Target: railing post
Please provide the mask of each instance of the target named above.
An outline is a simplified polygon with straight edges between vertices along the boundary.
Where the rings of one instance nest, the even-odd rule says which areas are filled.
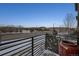
[[[47,34],[45,34],[45,48],[47,51]]]
[[[32,56],[34,56],[34,40],[32,36]]]
[[[1,43],[1,32],[0,34],[0,45]]]

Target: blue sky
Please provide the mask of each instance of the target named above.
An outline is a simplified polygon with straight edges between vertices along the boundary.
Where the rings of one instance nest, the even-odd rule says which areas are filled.
[[[64,20],[67,13],[72,13],[75,17],[75,10],[74,6],[75,8],[74,4],[66,4],[68,3],[62,4],[57,4],[51,3],[53,4],[0,4],[0,24],[7,25],[17,25],[15,26],[20,25],[21,25],[25,27],[37,27],[35,26],[39,27],[37,26],[41,27],[40,26],[52,27],[54,23],[54,27],[55,25],[56,27],[62,25],[63,25],[63,20]]]

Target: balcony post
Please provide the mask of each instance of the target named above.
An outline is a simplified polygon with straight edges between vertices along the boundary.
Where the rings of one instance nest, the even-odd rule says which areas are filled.
[[[32,36],[32,56],[34,56],[34,40]]]
[[[47,51],[47,34],[45,34],[45,48]]]
[[[1,43],[1,32],[0,34],[0,45]]]

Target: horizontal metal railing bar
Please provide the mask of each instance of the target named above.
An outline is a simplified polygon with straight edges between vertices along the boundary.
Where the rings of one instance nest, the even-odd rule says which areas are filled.
[[[43,54],[39,51],[41,50],[39,48],[38,51],[37,51],[33,54],[36,55],[40,53],[41,54]]]
[[[18,38],[20,39],[9,40],[5,41],[1,41],[0,46],[3,45],[15,42],[25,40],[30,38]]]
[[[22,56],[26,56],[30,53],[32,53],[31,49],[29,52],[22,54]]]
[[[44,42],[45,40],[45,35],[43,34],[44,35],[39,35],[27,38],[23,38],[11,40],[1,41],[0,46],[1,50],[0,51],[0,55],[6,55],[6,56],[10,55],[14,56],[13,55],[32,55],[32,41],[31,41],[33,37],[34,43],[33,42],[34,45],[33,50],[34,48],[34,55],[36,52],[36,55],[39,51],[39,54],[42,46],[43,48],[43,45],[40,45],[46,43]],[[37,36],[38,36],[38,37],[37,38]],[[40,42],[41,42],[41,43],[40,44]],[[20,53],[21,54],[19,54],[19,53]]]
[[[40,40],[35,42],[34,43],[34,44],[38,44],[39,43],[44,42],[44,40]]]
[[[34,44],[34,46],[35,46],[35,45]],[[35,48],[34,47],[34,49],[35,49]],[[37,49],[37,48],[36,47],[36,49]]]
[[[33,55],[35,56],[40,56],[41,53],[37,53],[35,54]],[[39,51],[38,50],[38,52],[39,52]]]
[[[34,55],[37,53],[39,53],[37,52],[41,50],[41,46],[38,46],[35,51],[35,48],[34,51]],[[39,48],[38,49],[38,47],[39,47]]]
[[[42,45],[38,45],[38,46],[34,48],[34,52],[36,52],[36,50],[37,50],[42,47],[40,46]]]
[[[38,44],[40,42],[44,42],[44,40],[40,40],[38,41],[34,41],[34,44]]]
[[[43,42],[41,43],[35,44],[34,43],[34,47],[39,45],[40,44],[40,45],[45,44]]]
[[[36,47],[38,48],[34,48],[34,53],[40,49],[40,46]]]
[[[34,37],[34,39],[39,39],[37,38],[45,37],[45,35],[41,35],[41,36]]]
[[[43,40],[46,38],[39,38],[35,40],[34,38],[34,41]]]
[[[43,37],[39,38],[35,39],[37,40],[34,39],[34,41],[44,40],[45,38],[46,37]]]
[[[30,52],[32,56],[32,50],[31,49],[27,51],[22,54],[18,55],[15,56],[22,56],[22,55],[28,53],[26,54],[30,54]],[[14,56],[16,55],[12,55]]]
[[[42,45],[38,45],[34,47],[34,51],[35,50],[38,48],[41,48],[37,46],[41,46]]]
[[[38,49],[36,48],[39,48],[44,49],[40,47],[44,47],[40,45],[38,45],[38,46],[34,48],[34,51]]]
[[[40,50],[38,47],[38,49],[34,51],[34,55],[35,54]]]
[[[34,45],[37,44],[41,44],[39,43],[44,42],[40,40],[40,41],[35,42]]]
[[[35,52],[34,50],[34,54],[39,53],[37,52],[41,49],[38,48]]]
[[[37,44],[37,45],[34,45],[34,48],[37,47],[38,45],[42,45],[42,44]],[[44,44],[43,44],[44,45]]]
[[[32,47],[29,47],[15,54],[12,55],[16,56],[14,55],[19,56],[20,56],[26,52],[29,52],[27,51],[32,50]]]
[[[40,45],[38,45],[34,47],[34,51],[38,48],[40,48]]]
[[[24,40],[22,41],[14,42],[9,44],[1,45],[0,47],[0,51],[11,47],[21,44],[26,43],[31,41],[32,40],[26,41],[28,40]]]
[[[39,42],[35,42],[34,45],[38,45],[43,43],[45,41],[37,41]]]
[[[28,56],[32,56],[30,52],[29,54],[26,55]]]
[[[23,46],[23,47],[13,51],[14,52],[11,52],[4,55],[8,56],[11,55],[11,56],[15,54],[21,52],[19,51],[23,51],[23,49],[28,49],[30,47]],[[30,46],[31,48],[31,45]]]
[[[44,41],[45,38],[37,40],[34,40],[34,43],[40,41]]]
[[[32,51],[29,52],[24,54],[26,55],[24,56],[28,56],[31,55],[32,57],[32,52],[31,54]]]
[[[38,44],[33,46],[34,48],[38,46]]]
[[[3,55],[7,56],[8,53],[16,51],[17,49],[8,52],[6,53],[1,55],[2,57]],[[12,56],[12,55],[8,55],[8,56]],[[24,47],[24,46],[23,46]],[[19,49],[19,48],[18,49]],[[14,55],[14,54],[13,54]]]
[[[34,49],[38,47],[36,46],[40,46],[38,45],[37,45],[33,47],[35,48]],[[40,45],[41,46],[41,43]]]
[[[24,46],[28,45],[29,47],[28,43],[23,43],[25,44],[18,45],[11,48],[10,48],[0,51],[0,55],[3,55],[7,53],[11,52],[15,50],[23,47]]]
[[[34,39],[34,41],[37,41],[45,39],[46,38],[37,38],[39,39]]]
[[[33,48],[38,48],[36,47],[42,44],[38,44],[33,46],[35,47]]]

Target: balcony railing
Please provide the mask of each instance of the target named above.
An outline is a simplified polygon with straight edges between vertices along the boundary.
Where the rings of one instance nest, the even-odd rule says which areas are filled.
[[[5,40],[0,42],[0,56],[38,56],[42,54],[44,52],[45,48],[45,34],[41,34],[43,35],[39,35],[27,38],[11,39],[13,40],[9,39],[11,40]]]
[[[74,37],[72,38],[76,39],[74,36],[70,37],[72,36],[60,35],[55,36],[51,34],[52,35],[44,33],[36,35],[32,34],[32,35],[27,34],[29,35],[23,34],[23,36],[22,35],[22,33],[20,34],[16,34],[19,35],[19,37],[15,35],[13,34],[8,34],[7,36],[3,34],[2,36],[1,34],[0,43],[0,56],[41,56],[39,55],[43,54],[44,51],[47,50],[45,51],[50,50],[51,51],[52,55],[56,55],[52,53],[52,52],[56,52],[54,53],[59,54],[59,50],[58,46],[59,48],[59,44],[62,40],[75,41],[71,38]],[[18,38],[18,39],[13,38],[12,36],[14,36]],[[12,37],[12,39],[8,38],[11,37]],[[3,35],[3,39],[2,37]],[[20,36],[22,36],[21,38]],[[27,36],[29,37],[26,37]],[[6,38],[8,39],[5,39]]]

